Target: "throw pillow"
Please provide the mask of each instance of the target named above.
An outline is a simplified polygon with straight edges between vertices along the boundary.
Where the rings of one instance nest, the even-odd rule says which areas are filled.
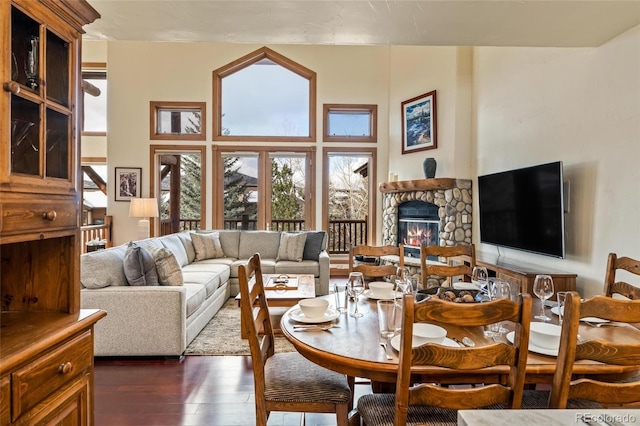
[[[219,232],[211,232],[213,233],[203,234],[193,233],[191,236],[192,241],[195,252],[195,260],[199,261],[207,259],[224,257],[225,255],[221,245]]]
[[[159,284],[156,270],[156,266],[152,255],[147,249],[131,241],[127,247],[124,258],[124,272],[130,286],[154,286]]]
[[[276,261],[285,260],[301,262],[303,257],[304,248],[307,236],[306,233],[291,233],[283,232],[280,238],[280,242],[278,254]]]
[[[150,247],[149,249],[153,255],[159,279],[160,285],[171,286],[179,286],[183,285],[183,277],[181,268],[174,254],[165,248],[160,248]]]
[[[311,260],[318,261],[320,253],[325,249],[324,245],[324,241],[326,233],[325,231],[321,231],[313,232],[309,231],[305,233],[307,236],[304,249],[303,256],[303,260]]]

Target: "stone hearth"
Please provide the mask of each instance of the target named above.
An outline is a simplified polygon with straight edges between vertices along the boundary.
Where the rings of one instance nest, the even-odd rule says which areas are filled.
[[[463,243],[472,244],[472,181],[464,179],[442,178],[391,182],[381,183],[379,188],[383,195],[383,211],[382,216],[383,238],[382,244],[398,245],[398,206],[405,202],[417,200],[432,203],[438,206],[438,214],[440,221],[439,244],[443,246],[451,246]]]

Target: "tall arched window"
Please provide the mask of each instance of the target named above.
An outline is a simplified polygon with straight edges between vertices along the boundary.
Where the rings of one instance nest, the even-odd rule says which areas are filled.
[[[213,71],[213,140],[220,141],[312,142],[316,139],[316,73],[266,47],[263,47],[233,62]]]

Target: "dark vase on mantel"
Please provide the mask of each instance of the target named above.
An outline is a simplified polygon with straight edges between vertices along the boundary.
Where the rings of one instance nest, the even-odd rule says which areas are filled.
[[[435,177],[436,170],[437,166],[437,161],[433,158],[430,157],[425,159],[423,163],[423,167],[425,178],[430,179]]]

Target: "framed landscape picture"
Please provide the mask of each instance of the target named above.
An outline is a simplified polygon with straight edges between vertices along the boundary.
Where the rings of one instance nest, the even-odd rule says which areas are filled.
[[[141,197],[141,168],[130,168],[116,167],[115,170],[115,201],[129,201],[133,198],[137,198]]]
[[[402,154],[437,148],[436,109],[436,90],[432,91],[402,102],[401,106],[402,110]]]

